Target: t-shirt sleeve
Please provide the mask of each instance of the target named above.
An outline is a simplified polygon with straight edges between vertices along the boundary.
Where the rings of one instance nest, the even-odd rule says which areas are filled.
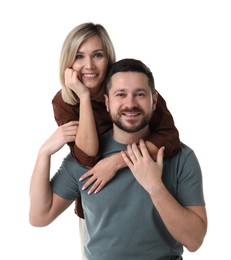
[[[147,140],[151,142],[160,149],[161,146],[165,146],[165,157],[171,157],[175,155],[180,149],[180,142],[179,133],[175,125],[174,120],[170,112],[167,107],[166,103],[162,96],[158,93],[158,98],[156,110],[154,112],[152,119],[150,123],[151,134]]]
[[[184,206],[205,206],[205,203],[203,191],[203,182],[201,168],[197,158],[193,150],[186,156],[188,157],[184,158],[183,158],[180,169],[178,179],[177,190],[176,199]]]
[[[76,161],[74,160],[70,154],[68,154],[64,159],[61,166],[57,172],[52,178],[51,181],[51,185],[52,191],[61,197],[68,200],[75,200],[80,194],[78,183],[76,176],[76,172],[75,172],[77,169],[76,165]]]

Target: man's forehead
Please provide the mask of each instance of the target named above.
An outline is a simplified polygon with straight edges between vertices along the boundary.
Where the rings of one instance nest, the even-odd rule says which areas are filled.
[[[119,90],[120,89],[121,91],[132,90],[136,89],[142,91],[140,90],[145,90],[150,89],[148,79],[146,75],[144,73],[138,72],[128,71],[130,72],[118,72],[113,75],[111,79],[111,89],[115,90]]]

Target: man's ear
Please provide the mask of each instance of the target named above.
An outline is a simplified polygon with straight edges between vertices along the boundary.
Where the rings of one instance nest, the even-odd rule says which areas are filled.
[[[158,93],[156,90],[155,93],[153,95],[153,109],[155,110],[157,105],[158,97]]]
[[[105,103],[105,104],[107,112],[109,112],[109,99],[107,95],[105,94],[104,93]]]

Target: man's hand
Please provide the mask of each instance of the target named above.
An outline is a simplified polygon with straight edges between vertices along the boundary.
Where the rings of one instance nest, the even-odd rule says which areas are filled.
[[[154,187],[161,182],[162,182],[163,160],[164,152],[164,147],[162,147],[158,150],[156,163],[153,159],[152,159],[149,153],[144,141],[140,139],[139,145],[136,144],[128,145],[127,151],[127,155],[123,150],[121,153],[125,162],[132,172],[134,176],[136,179],[145,190],[150,194],[151,194]]]

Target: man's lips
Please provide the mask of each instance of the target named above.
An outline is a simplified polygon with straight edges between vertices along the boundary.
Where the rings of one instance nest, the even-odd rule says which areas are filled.
[[[136,116],[140,115],[140,112],[123,112],[122,114],[126,116]]]
[[[143,113],[140,111],[123,111],[122,110],[121,115],[126,117],[129,118],[134,118],[139,116]]]

